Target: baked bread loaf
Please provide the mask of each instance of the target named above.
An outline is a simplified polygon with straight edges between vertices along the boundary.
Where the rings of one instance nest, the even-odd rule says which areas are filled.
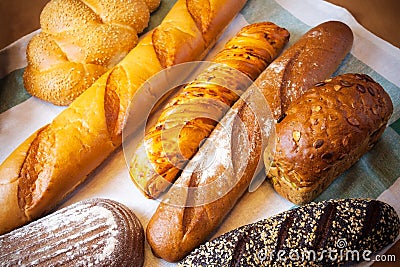
[[[139,220],[131,210],[118,202],[107,199],[90,199],[73,204],[58,211],[4,235],[0,236],[0,261],[7,266],[133,266],[143,266],[144,260],[144,233],[143,228]]]
[[[286,116],[276,126],[276,132],[277,138],[275,155],[268,176],[277,192],[291,201],[297,204],[307,203],[313,199],[329,186],[332,181],[356,162],[360,157],[374,146],[385,129],[388,121],[393,111],[393,107],[390,97],[379,84],[373,81],[371,77],[364,74],[344,74],[317,84],[306,92],[301,98],[291,104],[286,111]]]
[[[171,262],[175,262],[180,260],[203,242],[214,232],[248,187],[258,167],[264,146],[267,142],[264,138],[270,135],[273,127],[272,115],[261,114],[262,108],[266,101],[260,101],[262,97],[257,90],[247,90],[222,119],[197,153],[187,165],[179,178],[163,197],[162,201],[148,223],[146,230],[147,240],[155,255]],[[253,113],[254,109],[258,109],[258,114]],[[260,128],[270,128],[265,130]]]
[[[207,138],[218,122],[230,107],[258,76],[279,54],[289,39],[289,32],[270,22],[263,22],[246,26],[237,33],[212,60],[213,63],[200,73],[196,79],[185,86],[178,94],[168,101],[154,125],[146,133],[143,141],[136,150],[130,166],[130,172],[132,179],[148,197],[157,198],[173,183],[185,165],[197,151],[201,141]]]
[[[328,21],[314,27],[307,32],[292,46],[288,49],[264,71],[256,81],[256,85],[262,90],[276,120],[284,116],[284,112],[291,103],[297,99],[308,89],[318,82],[330,77],[351,49],[353,41],[353,34],[350,28],[344,23],[337,21]]]
[[[200,246],[184,259],[178,266],[255,266],[340,266],[371,259],[373,254],[378,252],[388,245],[392,243],[399,234],[400,222],[395,210],[390,205],[376,200],[360,199],[339,199],[310,204],[284,212],[270,218],[237,228],[218,237]]]
[[[160,0],[66,0],[50,0],[42,11],[40,17],[41,32],[32,38],[28,45],[26,53],[28,63],[23,76],[25,87],[30,94],[39,98],[57,105],[68,105],[104,73],[113,67],[128,54],[128,52],[138,43],[138,35],[147,27],[150,17],[150,13],[158,7]]]
[[[264,150],[275,146],[275,120],[270,110],[266,109],[269,103],[269,99],[264,97],[271,88],[267,84],[269,78],[263,73],[270,73],[269,68],[277,68],[273,62],[256,80],[255,84],[264,86],[251,86],[233,106],[231,110],[225,115],[198,152],[186,166],[181,175],[165,195],[155,213],[150,220],[146,230],[147,240],[153,250],[154,254],[169,261],[177,261],[181,259],[196,247],[207,240],[234,206],[249,186],[257,185],[257,181],[252,183],[253,178],[262,170],[262,156]],[[308,56],[302,51],[316,52],[310,47],[316,47],[320,50],[324,50],[324,44],[329,48],[334,41],[341,38],[336,26],[342,27],[342,23],[331,22],[323,25],[323,31],[319,30],[320,25],[309,31],[319,33],[319,37],[309,34],[299,40],[303,45],[301,50],[296,43],[275,60],[281,63],[281,56],[286,61],[293,62],[288,65],[325,64],[319,75],[331,75],[330,71],[338,66],[339,62],[335,60],[325,62],[325,57],[331,58],[342,57],[350,48],[352,40],[346,41],[347,46],[340,46],[343,50],[331,50],[332,55],[323,52],[322,58]],[[292,76],[289,66],[283,82],[289,84],[293,82],[299,83],[313,81],[314,72],[304,72],[301,80],[297,73]],[[343,33],[345,38],[351,37],[346,26]],[[293,57],[288,59],[288,55],[293,53]],[[305,60],[302,64],[301,58]]]
[[[146,35],[128,55],[110,71],[101,76],[98,80],[50,123],[35,133],[20,145],[0,166],[0,234],[9,231],[41,216],[56,206],[67,194],[71,192],[120,145],[128,107],[133,98],[140,99],[140,106],[133,106],[138,110],[137,125],[144,122],[146,118],[140,117],[140,110],[146,105],[151,107],[161,93],[156,90],[136,92],[147,79],[163,69],[163,66],[169,66],[187,61],[199,60],[240,10],[246,2],[237,0],[193,1],[178,0],[160,25]],[[205,13],[200,16],[191,15],[206,7]],[[199,29],[196,25],[203,25]]]

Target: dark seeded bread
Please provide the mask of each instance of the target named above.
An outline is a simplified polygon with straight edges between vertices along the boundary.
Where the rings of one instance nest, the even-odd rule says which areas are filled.
[[[0,236],[0,266],[114,266],[143,266],[144,260],[144,233],[141,223],[132,211],[118,202],[106,199],[91,199],[71,205],[56,212],[6,234]]]
[[[301,98],[290,105],[283,120],[276,125],[277,140],[274,161],[269,171],[268,176],[277,192],[296,204],[303,204],[311,201],[330,185],[333,180],[358,161],[360,157],[373,147],[382,134],[393,111],[393,106],[390,98],[383,88],[370,77],[363,74],[344,74],[317,84],[305,93]]]
[[[200,246],[180,262],[179,266],[249,266],[337,266],[361,260],[366,260],[389,244],[393,242],[399,233],[400,222],[395,210],[387,204],[376,200],[360,199],[342,199],[309,204],[302,207],[287,211],[267,219],[235,229],[215,239]],[[311,251],[315,251],[315,255]]]

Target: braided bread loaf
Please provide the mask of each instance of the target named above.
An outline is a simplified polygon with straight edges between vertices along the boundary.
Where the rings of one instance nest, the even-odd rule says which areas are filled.
[[[1,234],[41,216],[51,210],[69,193],[73,190],[122,143],[122,131],[124,127],[128,108],[134,96],[139,99],[142,106],[138,108],[138,124],[143,123],[145,119],[139,111],[145,105],[153,106],[154,94],[161,94],[155,87],[151,92],[146,91],[136,94],[138,90],[148,79],[166,66],[201,59],[231,21],[245,4],[246,0],[202,0],[198,1],[178,0],[159,26],[144,36],[135,48],[130,51],[126,57],[111,70],[104,74],[49,124],[40,129],[20,145],[0,166],[0,232]],[[196,16],[197,9],[206,12],[201,16]]]
[[[174,182],[181,170],[197,151],[202,140],[208,137],[218,122],[246,89],[258,76],[279,54],[289,39],[289,31],[269,22],[263,22],[249,25],[243,28],[237,35],[227,42],[224,48],[212,60],[213,64],[207,68],[193,81],[185,86],[181,92],[168,102],[155,124],[146,134],[144,140],[133,157],[130,168],[130,172],[133,180],[148,197],[156,198],[168,188],[170,184]]]
[[[138,35],[147,27],[151,12],[158,7],[160,0],[130,0],[126,1],[120,0],[51,0],[44,8],[40,16],[41,32],[32,38],[27,47],[27,57],[28,65],[24,73],[24,85],[28,92],[34,96],[58,105],[68,105],[105,72],[117,64],[138,42]]]

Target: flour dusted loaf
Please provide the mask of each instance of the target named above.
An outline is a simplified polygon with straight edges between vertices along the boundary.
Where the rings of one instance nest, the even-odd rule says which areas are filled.
[[[144,232],[140,221],[130,209],[118,202],[107,199],[90,199],[73,204],[18,229],[0,236],[0,261],[3,266],[118,266],[143,266],[144,260]]]
[[[122,133],[130,103],[135,99],[132,110],[140,111],[144,108],[151,107],[162,94],[161,89],[155,88],[135,94],[145,81],[165,67],[189,61],[200,60],[207,52],[230,22],[245,4],[245,0],[202,0],[198,1],[178,0],[166,16],[160,25],[143,37],[135,48],[131,50],[125,58],[113,68],[104,74],[88,89],[50,123],[37,131],[12,152],[0,166],[0,233],[4,233],[35,219],[52,210],[65,196],[71,192],[122,143]],[[147,119],[140,113],[134,118],[138,121],[131,128],[138,127]]]
[[[26,53],[28,64],[23,75],[25,87],[30,94],[39,98],[57,105],[68,105],[104,73],[113,67],[128,54],[128,52],[138,43],[138,35],[147,27],[150,17],[150,13],[158,7],[161,0],[50,0],[42,11],[40,17],[41,32],[32,38],[28,45]]]
[[[382,134],[393,111],[393,106],[390,98],[383,88],[370,77],[364,74],[344,74],[319,83],[310,89],[299,99],[289,106],[282,121],[276,125],[276,132],[277,138],[275,155],[268,176],[277,192],[296,204],[302,204],[311,201],[330,185],[333,180],[358,161],[360,157],[375,145]]]
[[[399,234],[400,222],[395,210],[390,205],[376,200],[362,199],[339,199],[310,204],[284,212],[270,218],[237,228],[218,237],[200,246],[179,263],[179,267],[214,266],[246,266],[250,267],[269,266],[341,266],[354,262],[372,259],[372,253],[377,253],[386,246],[392,243]]]

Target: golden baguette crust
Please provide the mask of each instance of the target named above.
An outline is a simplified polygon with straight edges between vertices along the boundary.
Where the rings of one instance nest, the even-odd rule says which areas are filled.
[[[237,111],[238,116],[247,130],[246,134],[238,134],[226,135],[224,128],[237,128],[238,120],[232,120],[232,114],[227,113],[195,156],[188,164],[174,184],[198,188],[219,181],[212,189],[200,191],[207,195],[218,195],[220,187],[225,188],[226,184],[237,183],[229,192],[212,202],[196,205],[180,206],[162,202],[150,220],[146,230],[147,239],[155,254],[169,261],[176,261],[205,241],[209,237],[231,210],[249,186],[254,175],[261,171],[259,167],[260,155],[265,148],[266,143],[261,140],[274,136],[260,132],[260,124],[256,121],[272,119],[261,113],[260,104],[252,108],[245,104],[260,101],[261,97],[253,92],[254,87],[250,87],[244,94],[246,102],[240,99],[232,106],[232,112]],[[343,57],[350,49],[352,42],[352,37],[347,26],[343,27],[341,22],[322,24],[324,31],[318,30],[320,25],[309,31],[320,33],[318,38],[308,34],[299,40],[304,53],[297,44],[289,48],[277,58],[274,62],[290,62],[297,65],[309,65],[314,63],[327,64],[318,71],[318,76],[327,77],[341,62],[335,59],[325,62],[325,57],[333,59],[337,57]],[[282,65],[283,71],[287,68],[285,79],[278,79],[270,69],[277,67],[273,62],[255,81],[257,87],[266,98],[268,104],[274,99],[268,98],[269,91],[277,92],[285,83],[306,81],[306,84],[315,79],[314,73],[310,71],[300,72],[304,76],[299,77],[299,73],[294,73],[291,66]],[[339,45],[340,49],[329,50],[323,53],[316,53],[314,49],[323,51],[325,46],[331,47],[331,42],[335,43],[343,38],[346,45]],[[219,154],[224,150],[228,151],[224,161],[217,162],[209,168],[202,166],[207,164],[208,159],[223,157]],[[182,194],[181,198],[186,199],[190,203],[193,196]],[[242,156],[249,146],[247,160]],[[174,195],[170,191],[176,187],[170,189],[165,198]],[[222,144],[222,149],[215,149],[216,144]],[[344,30],[341,34],[337,29],[337,25]],[[275,87],[266,86],[270,81]],[[271,116],[280,113],[272,113]]]
[[[137,45],[117,66],[103,75],[87,90],[49,124],[11,154],[0,167],[0,173],[5,173],[1,180],[6,182],[0,185],[1,190],[0,205],[19,205],[0,209],[0,233],[3,233],[41,216],[53,208],[70,192],[75,188],[121,144],[122,127],[124,127],[126,111],[130,101],[137,90],[148,78],[160,71],[165,63],[160,61],[153,43],[153,32],[149,32]],[[188,24],[194,21],[185,15],[180,21],[179,17],[185,12],[186,0],[178,0],[168,15],[169,19],[176,17],[173,23],[169,23],[170,28],[179,28],[183,24]],[[186,50],[188,46],[178,46],[169,51],[171,58],[179,58],[173,63],[180,63],[184,61],[199,60],[202,53],[192,54],[186,58],[180,55],[189,55]],[[245,1],[227,0],[223,1],[217,0],[223,3],[223,9],[230,9],[229,16],[224,17],[224,26],[228,25],[241,8],[238,3],[244,5]],[[149,92],[145,92],[140,96],[142,104],[153,105],[153,99]],[[12,216],[7,210],[19,210],[20,216]],[[176,32],[170,37],[180,39],[180,33]],[[211,20],[216,19],[221,13],[216,12]],[[201,33],[197,30],[191,33],[195,36]],[[138,123],[142,122],[147,118],[138,118]],[[185,40],[186,44],[190,44],[192,40]],[[13,182],[13,190],[8,189]],[[18,190],[18,197],[14,194]],[[160,28],[165,24],[161,23]]]
[[[274,187],[280,194],[296,204],[303,204],[311,201],[330,185],[332,181],[356,162],[365,153],[373,147],[382,134],[393,111],[393,106],[389,96],[380,85],[364,74],[344,74],[320,83],[306,92],[299,100],[292,103],[286,111],[286,116],[276,127],[277,140],[274,161],[268,175]]]
[[[24,85],[28,92],[34,96],[57,105],[68,105],[104,73],[118,63],[138,42],[137,34],[142,32],[147,27],[150,17],[150,12],[159,5],[160,0],[145,1],[141,0],[51,0],[46,5],[40,15],[41,32],[32,38],[28,45],[26,53],[28,65],[24,73]]]
[[[187,162],[197,151],[201,141],[208,137],[211,132],[230,106],[234,103],[250,84],[278,55],[289,40],[289,31],[269,22],[250,24],[239,31],[212,60],[213,64],[207,68],[192,82],[185,86],[181,92],[170,100],[163,109],[155,125],[148,130],[142,143],[135,154],[130,167],[132,179],[148,197],[156,198],[168,188],[174,181]],[[140,152],[146,150],[146,155]]]
[[[292,46],[288,49],[264,71],[256,81],[256,85],[265,92],[265,96],[269,104],[274,116],[277,120],[282,117],[289,104],[297,99],[308,89],[314,84],[331,76],[341,62],[351,49],[353,41],[353,34],[350,28],[344,23],[337,21],[328,21],[314,27],[307,32]]]
[[[263,144],[263,134],[257,116],[243,99],[239,99],[228,113],[217,126],[208,139],[193,159],[187,166],[192,172],[184,174],[178,178],[175,184],[181,187],[206,187],[211,184],[207,191],[200,191],[193,194],[189,193],[181,198],[187,198],[187,202],[196,197],[201,197],[194,194],[218,194],[218,188],[232,187],[228,192],[213,202],[198,205],[182,206],[161,202],[148,224],[146,230],[146,237],[155,255],[171,262],[175,262],[180,260],[205,241],[220,224],[248,187],[255,173],[262,154]],[[207,171],[202,164],[218,153],[218,149],[229,151],[225,156],[227,161],[233,161],[236,155],[240,155],[243,145],[243,140],[247,141],[250,145],[248,158],[237,157],[237,161],[244,161],[244,165],[234,164],[221,164],[210,172],[214,173],[206,179]],[[245,125],[246,135],[235,135],[234,130],[242,121]],[[229,129],[232,139],[228,141],[221,141],[227,136],[224,127]],[[173,197],[175,193],[172,188],[166,195],[167,199],[169,194]],[[219,142],[223,142],[222,146],[214,146]],[[243,168],[243,173],[239,170]]]

